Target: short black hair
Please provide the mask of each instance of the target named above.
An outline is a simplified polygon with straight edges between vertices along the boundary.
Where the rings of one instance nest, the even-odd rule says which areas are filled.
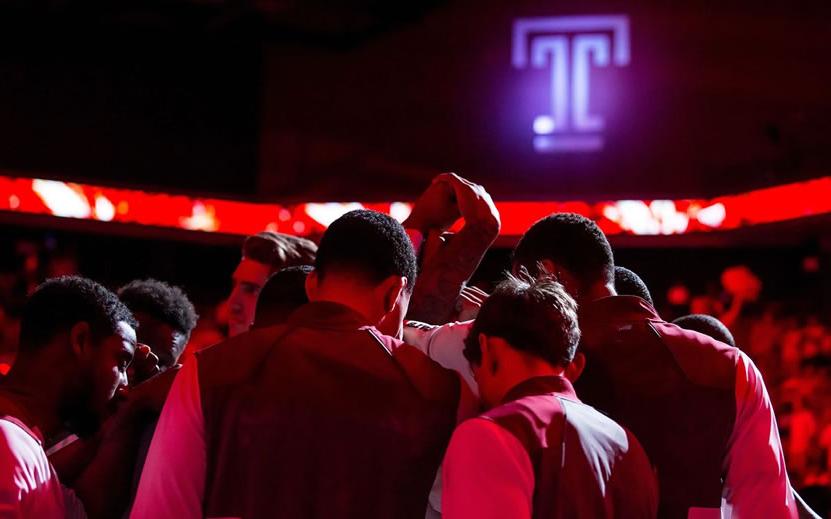
[[[408,281],[407,290],[411,292],[416,280],[416,256],[412,245],[402,225],[390,216],[371,210],[359,209],[347,213],[333,222],[324,233],[319,246],[315,263],[315,270],[318,277],[322,279],[332,271],[340,270],[364,276],[366,280],[372,283],[379,283],[391,276],[404,276]]]
[[[270,326],[283,323],[294,310],[309,302],[305,289],[306,277],[313,271],[313,267],[305,265],[284,268],[271,276],[260,291],[257,302],[253,327],[258,328]]]
[[[509,275],[507,279],[499,284],[483,305],[465,341],[464,355],[473,365],[479,365],[482,361],[479,334],[505,339],[514,349],[536,356],[554,366],[566,367],[574,358],[580,337],[577,313],[577,304],[559,283],[549,278],[525,281]]]
[[[729,329],[718,319],[712,316],[704,314],[692,314],[677,318],[672,323],[684,329],[698,332],[708,336],[732,347],[736,347],[735,339]]]
[[[654,302],[646,284],[639,275],[627,268],[620,266],[614,266],[615,279],[614,281],[616,291],[618,295],[626,295],[639,297],[649,303],[650,306],[654,306]]]
[[[119,289],[118,295],[122,302],[133,312],[143,312],[168,325],[188,338],[198,322],[198,316],[192,303],[182,289],[154,279],[133,280]]]
[[[88,322],[93,335],[98,339],[117,333],[118,322],[125,322],[135,328],[138,324],[129,309],[119,299],[116,294],[92,280],[77,276],[64,276],[47,280],[38,287],[26,302],[21,320],[19,347],[21,353],[25,353],[35,351],[48,344],[57,334],[69,330],[79,322]]]
[[[580,283],[590,285],[599,280],[611,284],[614,280],[614,261],[612,249],[606,237],[593,220],[574,213],[555,213],[539,220],[524,234],[514,250],[513,261],[526,268],[533,275],[539,274],[537,264],[543,260],[550,260],[566,269],[576,277]]]

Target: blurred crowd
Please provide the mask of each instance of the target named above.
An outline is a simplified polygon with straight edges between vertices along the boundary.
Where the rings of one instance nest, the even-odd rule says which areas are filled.
[[[775,409],[790,476],[795,488],[818,487],[831,488],[831,327],[818,302],[801,299],[776,299],[765,296],[762,281],[745,266],[727,268],[719,281],[711,282],[705,293],[696,293],[693,289],[681,284],[672,287],[659,305],[665,318],[688,314],[707,314],[717,316],[730,329],[736,344],[752,358],[763,375]]]
[[[759,314],[748,317],[740,341],[765,376],[778,419],[782,441],[794,485],[801,487],[831,485],[831,369],[831,330],[818,313],[796,314],[787,310],[787,305],[775,302],[764,304]]]

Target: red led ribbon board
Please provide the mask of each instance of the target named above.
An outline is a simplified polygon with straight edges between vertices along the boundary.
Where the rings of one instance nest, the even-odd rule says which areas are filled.
[[[191,231],[244,235],[270,230],[303,236],[319,235],[332,221],[347,211],[362,207],[384,212],[402,221],[409,214],[412,204],[400,202],[365,203],[357,202],[311,203],[288,205],[256,203],[174,195],[50,180],[0,176],[0,211],[142,225]],[[536,220],[554,212],[573,212],[593,218],[608,235],[668,235],[736,229],[760,224],[780,222],[831,213],[831,176],[818,179],[709,199],[647,200],[626,200],[597,202],[569,201],[534,202],[510,201],[496,203],[502,218],[502,236],[520,236]]]

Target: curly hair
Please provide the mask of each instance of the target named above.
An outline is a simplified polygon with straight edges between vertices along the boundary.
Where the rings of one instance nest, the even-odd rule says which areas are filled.
[[[135,280],[119,289],[118,295],[122,302],[133,312],[143,312],[170,326],[181,333],[186,337],[190,336],[198,321],[198,316],[193,305],[185,293],[178,287],[153,279]]]
[[[718,319],[712,316],[704,314],[691,314],[675,319],[672,323],[681,328],[701,333],[730,346],[736,347],[735,339],[729,329]]]
[[[343,269],[365,276],[370,282],[380,282],[390,276],[401,276],[407,278],[407,289],[412,290],[416,280],[416,259],[414,249],[402,225],[390,216],[370,210],[355,210],[345,214],[330,225],[324,234],[320,243],[315,264],[316,273],[322,278],[331,270]]]
[[[537,265],[544,260],[551,260],[571,272],[582,283],[589,285],[599,280],[611,284],[614,280],[614,261],[612,249],[605,235],[595,222],[583,216],[572,213],[555,213],[539,220],[526,232],[514,250],[513,262],[527,268],[536,275]]]
[[[124,322],[135,328],[137,322],[128,307],[124,305],[114,293],[92,280],[77,276],[64,276],[47,280],[38,287],[26,302],[21,320],[19,345],[21,353],[34,351],[46,345],[59,333],[67,331],[80,322],[88,323],[94,336],[100,338],[117,332],[118,322]]]
[[[628,295],[640,297],[652,306],[655,306],[651,294],[642,278],[637,274],[629,269],[621,266],[615,266],[614,272],[615,274],[615,288],[618,295]]]

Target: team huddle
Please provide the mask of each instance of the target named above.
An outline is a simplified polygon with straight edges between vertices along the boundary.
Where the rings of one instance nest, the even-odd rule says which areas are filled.
[[[467,284],[500,231],[499,213],[483,187],[446,173],[433,180],[403,224],[386,215],[364,209],[349,212],[332,223],[318,242],[266,232],[247,239],[230,300],[230,337],[179,362],[197,318],[184,292],[159,281],[136,281],[115,293],[86,278],[66,277],[47,280],[29,298],[21,324],[19,354],[0,391],[0,517],[246,517],[648,518],[771,517],[810,516],[789,483],[774,413],[759,370],[712,319],[693,319],[687,329],[660,319],[640,278],[616,266],[609,240],[592,220],[570,213],[555,213],[534,223],[516,245],[505,273],[489,294]],[[448,231],[459,218],[464,224],[455,232]]]

